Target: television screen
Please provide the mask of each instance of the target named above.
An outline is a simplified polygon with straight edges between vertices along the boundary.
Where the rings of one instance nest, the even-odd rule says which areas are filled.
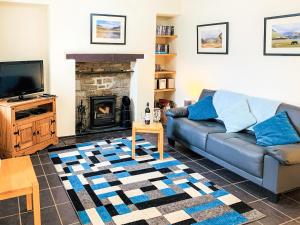
[[[43,64],[43,60],[37,61],[28,61],[6,62],[0,62],[0,98],[3,98],[24,95],[44,91]]]

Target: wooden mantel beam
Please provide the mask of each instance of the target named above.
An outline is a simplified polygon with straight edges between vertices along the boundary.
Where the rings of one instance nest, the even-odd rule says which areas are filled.
[[[66,54],[66,59],[73,59],[77,62],[133,62],[137,60],[138,59],[144,59],[144,54]]]

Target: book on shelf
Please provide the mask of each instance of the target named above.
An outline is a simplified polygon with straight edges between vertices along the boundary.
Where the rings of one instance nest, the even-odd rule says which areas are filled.
[[[175,87],[175,79],[171,78],[168,78],[167,81],[167,88],[170,89],[174,89]]]
[[[169,54],[169,45],[167,44],[156,44],[156,48],[155,50],[156,54]]]
[[[167,87],[167,79],[163,78],[164,79],[158,79],[158,89],[166,89]]]
[[[174,35],[175,30],[174,26],[173,26],[157,25],[156,30],[156,34],[159,36],[166,36],[169,35],[167,36],[171,35],[170,36]]]
[[[158,79],[155,79],[154,88],[155,90],[158,89]]]
[[[155,64],[155,71],[161,71],[162,69],[161,65],[159,64]]]
[[[175,73],[175,71],[169,70],[155,70],[156,73]]]

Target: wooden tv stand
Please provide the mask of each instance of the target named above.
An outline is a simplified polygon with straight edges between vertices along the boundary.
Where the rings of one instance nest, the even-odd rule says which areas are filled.
[[[43,149],[50,145],[54,145],[58,143],[58,140],[56,132],[56,97],[51,97],[45,98],[39,97],[34,99],[26,101],[14,102],[0,101],[0,156],[5,158],[14,157],[31,154]]]

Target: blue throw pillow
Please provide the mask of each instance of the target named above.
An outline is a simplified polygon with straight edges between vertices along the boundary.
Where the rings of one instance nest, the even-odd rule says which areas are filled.
[[[213,105],[212,96],[208,96],[206,97],[205,97],[196,103],[192,105],[188,106],[188,113],[189,111],[188,119],[193,120],[205,120],[217,118],[218,116],[215,109]]]
[[[288,116],[286,112],[281,112],[270,118],[258,124],[253,127],[257,141],[258,146],[259,145],[266,146],[281,145],[288,144],[293,144],[299,142],[300,142],[300,138],[297,132],[291,124],[289,120]]]

